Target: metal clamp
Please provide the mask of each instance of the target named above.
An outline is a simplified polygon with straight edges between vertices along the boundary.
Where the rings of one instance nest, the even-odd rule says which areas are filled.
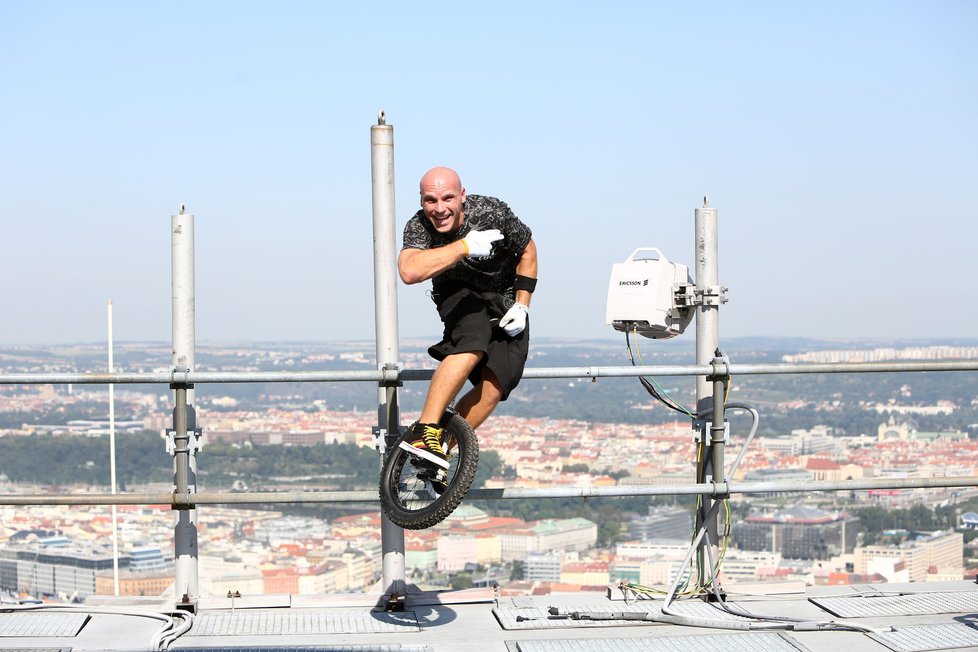
[[[729,483],[725,481],[719,482],[715,481],[711,476],[710,481],[713,487],[712,497],[717,500],[726,500],[730,498]]]
[[[728,288],[723,286],[711,286],[703,288],[688,286],[680,286],[675,290],[676,294],[677,302],[681,301],[682,305],[691,306],[718,306],[728,302],[726,295]]]
[[[373,443],[374,449],[381,453],[382,455],[386,453],[387,432],[386,428],[382,428],[379,426],[372,426],[371,431],[373,438]]]
[[[202,428],[196,428],[194,429],[188,429],[187,433],[188,437],[187,451],[194,454],[202,450],[203,446],[202,441]],[[178,452],[184,452],[177,450],[175,441],[177,432],[175,429],[165,429],[166,443],[166,452],[174,456]]]
[[[728,356],[723,354],[717,349],[715,357],[710,362],[712,372],[707,376],[707,380],[711,381],[718,380],[729,379],[730,375],[730,362]]]
[[[176,385],[192,388],[192,384],[188,382],[188,376],[191,371],[189,367],[174,366],[170,372],[170,376],[171,380],[170,385],[170,389],[176,389]],[[183,378],[179,379],[177,374],[182,374]]]
[[[715,443],[712,439],[712,432],[713,422],[711,421],[697,419],[693,421],[693,431],[692,440],[694,444],[699,444],[704,442],[708,444]],[[730,426],[729,421],[723,421],[724,433],[723,444],[729,444],[730,438]]]
[[[393,446],[405,433],[408,428],[401,426],[393,436],[389,433],[387,429],[379,426],[372,426],[371,431],[373,438],[374,448],[384,456],[389,446]]]
[[[404,382],[399,380],[400,368],[398,364],[389,362],[384,364],[380,370],[382,373],[382,378],[379,382],[379,386],[384,387],[402,387]]]

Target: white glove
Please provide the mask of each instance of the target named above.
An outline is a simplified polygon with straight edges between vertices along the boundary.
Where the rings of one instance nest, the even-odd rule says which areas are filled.
[[[528,312],[528,307],[520,303],[515,303],[499,321],[499,326],[511,337],[515,336],[522,332],[526,327]]]
[[[471,231],[462,241],[467,250],[466,257],[481,257],[490,256],[492,249],[493,242],[503,239],[503,234],[497,229],[491,229],[484,231]]]

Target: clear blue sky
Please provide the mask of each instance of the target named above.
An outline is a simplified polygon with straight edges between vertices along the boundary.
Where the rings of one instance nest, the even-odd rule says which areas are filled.
[[[656,246],[672,259],[693,265],[693,211],[707,193],[720,216],[720,281],[731,290],[721,316],[721,336],[786,335],[821,337],[964,337],[978,334],[973,259],[978,232],[973,206],[978,174],[978,2],[541,2],[446,3],[66,2],[6,0],[0,4],[0,172],[2,344],[104,340],[106,299],[114,301],[116,340],[170,339],[169,217],[183,203],[197,216],[197,337],[202,340],[372,339],[373,331],[369,128],[383,108],[395,130],[398,231],[417,206],[417,179],[436,163],[457,168],[469,193],[501,196],[534,231],[540,254],[540,282],[531,313],[537,336],[618,337],[603,321],[610,268],[638,246]],[[400,289],[401,337],[435,336],[441,327],[421,287]]]

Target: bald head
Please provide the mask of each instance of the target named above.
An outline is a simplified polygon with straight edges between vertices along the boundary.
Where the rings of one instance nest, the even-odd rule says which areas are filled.
[[[439,166],[432,169],[425,173],[420,182],[420,191],[423,196],[427,189],[451,189],[459,192],[463,191],[459,175],[455,171],[450,168]]]
[[[459,175],[452,169],[445,167],[436,167],[426,172],[420,182],[421,205],[424,214],[438,232],[443,233],[455,233],[460,229],[464,218],[464,211],[465,191],[461,184]]]

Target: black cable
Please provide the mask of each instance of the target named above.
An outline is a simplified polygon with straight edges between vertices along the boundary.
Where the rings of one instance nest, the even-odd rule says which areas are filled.
[[[668,396],[663,396],[644,376],[638,376],[639,380],[642,385],[651,396],[668,408],[695,419],[696,415],[678,404]],[[632,366],[637,366],[635,360],[630,342],[629,332],[627,328],[625,329],[626,345]]]

